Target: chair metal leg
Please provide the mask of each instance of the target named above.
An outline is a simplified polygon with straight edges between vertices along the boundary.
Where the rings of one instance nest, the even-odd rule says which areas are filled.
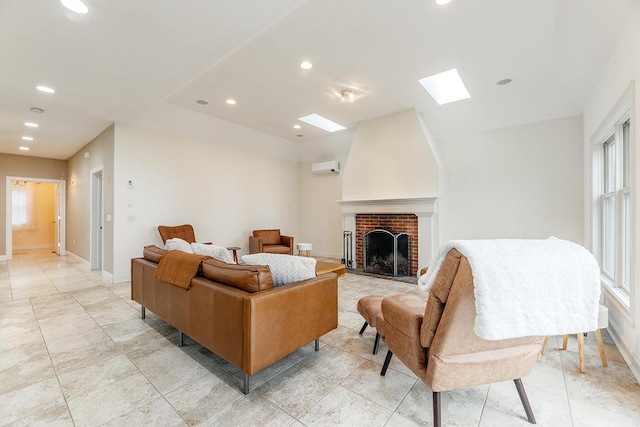
[[[435,392],[434,390],[433,395],[433,421],[434,427],[441,427],[441,397],[440,392]]]
[[[388,368],[390,362],[392,358],[393,354],[391,350],[388,350],[380,375],[383,376],[385,375]]]
[[[368,324],[365,320],[364,324],[359,332],[360,335],[362,335],[366,328],[367,328]]]
[[[141,306],[141,319],[145,319],[146,317],[146,308],[143,306]]]
[[[184,346],[184,336],[183,332],[179,331],[179,335],[178,346],[180,347]]]
[[[537,424],[531,407],[526,394],[524,387],[520,378],[517,379],[513,379],[515,384],[520,398],[526,413],[528,421],[532,424]]]
[[[376,333],[373,350],[373,355],[375,355],[378,353],[379,347],[380,337],[379,333]]]
[[[244,377],[243,392],[245,395],[249,394],[250,378],[248,374],[244,373]]]
[[[316,338],[315,341],[315,351],[319,351],[319,338]]]

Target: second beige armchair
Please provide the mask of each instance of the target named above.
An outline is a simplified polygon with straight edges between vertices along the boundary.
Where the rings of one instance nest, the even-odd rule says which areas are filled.
[[[263,252],[267,253],[286,254],[293,255],[294,237],[290,236],[281,235],[280,229],[267,229],[263,230],[254,230],[252,236],[249,236],[249,250],[250,254]]]

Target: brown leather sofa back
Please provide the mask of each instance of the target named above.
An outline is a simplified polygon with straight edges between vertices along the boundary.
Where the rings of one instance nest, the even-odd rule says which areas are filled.
[[[250,293],[257,292],[273,288],[273,282],[269,266],[229,264],[213,259],[202,262],[202,273],[205,278],[220,283],[243,290]]]
[[[144,246],[143,253],[143,258],[147,260],[158,264],[162,256],[168,251],[158,247],[154,245]]]

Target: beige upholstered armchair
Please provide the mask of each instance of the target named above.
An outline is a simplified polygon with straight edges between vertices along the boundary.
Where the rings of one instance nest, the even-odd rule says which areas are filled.
[[[520,378],[530,374],[539,356],[544,337],[528,337],[491,341],[481,339],[474,333],[475,307],[474,284],[472,273],[468,260],[453,248],[447,255],[439,271],[426,303],[416,296],[404,295],[382,299],[381,312],[376,319],[376,329],[389,349],[381,375],[385,375],[393,354],[433,390],[434,426],[441,426],[440,393],[449,390],[508,380],[514,381],[529,422],[535,424],[535,419]]]
[[[252,236],[249,236],[249,250],[250,254],[264,252],[269,253],[286,254],[293,255],[294,238],[290,236],[281,235],[280,229],[268,229],[266,230],[254,230]]]

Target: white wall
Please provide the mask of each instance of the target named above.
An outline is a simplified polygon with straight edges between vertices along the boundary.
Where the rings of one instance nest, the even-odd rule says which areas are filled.
[[[627,90],[632,81],[640,82],[640,3],[637,4],[629,18],[619,42],[614,50],[598,83],[594,88],[584,113],[584,135],[585,181],[585,194],[590,194],[589,182],[590,184],[589,170],[591,151],[590,139],[600,125],[606,120],[607,116]],[[640,378],[640,284],[638,284],[638,270],[636,266],[640,265],[640,227],[637,220],[640,209],[640,200],[637,196],[640,185],[640,151],[638,147],[638,125],[640,125],[640,110],[637,105],[632,110],[632,204],[632,231],[634,235],[635,251],[632,261],[632,290],[629,310],[617,303],[615,298],[605,290],[604,295],[605,302],[609,309],[609,331],[637,378]],[[588,222],[591,218],[593,207],[588,197],[585,199],[585,209],[587,221],[585,228],[585,241],[590,242],[590,228]]]
[[[448,182],[440,206],[440,243],[455,239],[502,238],[545,238],[551,235],[579,243],[583,243],[583,166],[580,160],[582,156],[582,116],[575,116],[483,132],[442,140],[438,143],[448,169]]]
[[[114,281],[127,280],[130,274],[130,258],[141,256],[143,245],[162,243],[157,230],[157,225],[193,224],[198,241],[211,241],[222,246],[241,246],[243,255],[248,253],[248,236],[254,228],[280,228],[284,234],[299,235],[299,202],[298,163],[246,149],[247,144],[266,145],[279,143],[271,137],[217,119],[207,122],[207,133],[197,140],[195,134],[182,136],[162,130],[153,130],[116,123],[115,140],[115,180],[114,190],[115,264]],[[241,150],[233,147],[232,141],[240,141]],[[129,179],[133,184],[133,189],[128,188]],[[130,216],[136,217],[133,222],[128,221]],[[154,123],[147,120],[146,127]],[[193,127],[184,127],[191,132]]]

